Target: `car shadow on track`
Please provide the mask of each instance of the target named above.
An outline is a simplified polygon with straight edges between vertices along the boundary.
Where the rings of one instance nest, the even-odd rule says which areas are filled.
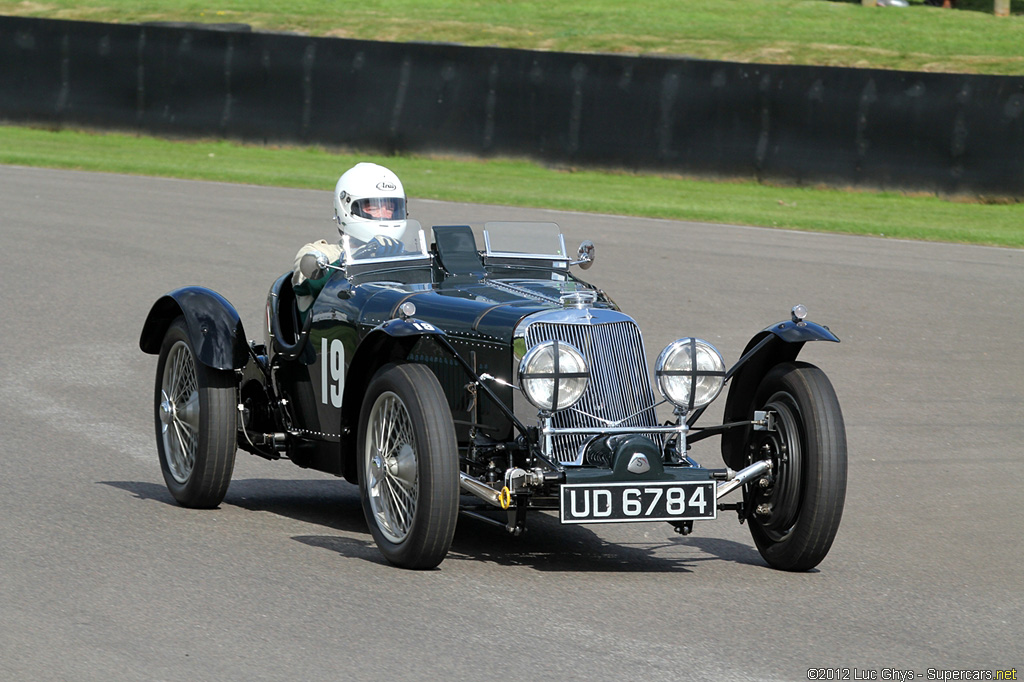
[[[311,524],[328,527],[340,531],[368,533],[359,500],[358,490],[353,486],[341,484],[336,480],[296,479],[234,479],[231,483],[220,509],[232,507],[251,511],[271,513]],[[163,484],[134,481],[102,481],[99,483],[131,492],[137,499],[159,501],[173,507],[179,507]]]
[[[690,572],[697,565],[711,560],[763,566],[763,561],[753,546],[727,540],[696,535],[675,537],[667,525],[641,524],[635,527],[637,540],[609,541],[588,526],[562,525],[552,514],[534,513],[529,517],[529,531],[515,538],[503,528],[464,515],[460,516],[452,546],[443,566],[462,561],[491,563],[504,566],[519,566],[547,572]],[[309,546],[330,550],[346,558],[356,558],[383,565],[389,565],[376,548],[367,528],[356,488],[333,480],[240,479],[232,481],[222,506],[269,513],[334,530],[341,534],[294,535],[293,540]],[[162,484],[134,481],[101,481],[100,483],[132,493],[138,499],[158,501],[176,507],[176,503]]]
[[[643,524],[634,527],[637,540],[609,541],[589,527],[577,525],[562,525],[554,515],[535,513],[530,519],[529,531],[515,538],[505,530],[465,516],[460,518],[452,548],[446,561],[460,560],[483,561],[509,566],[525,566],[541,571],[576,572],[689,572],[699,563],[722,560],[746,564],[764,565],[755,549],[739,543],[715,538],[675,537],[667,525]]]

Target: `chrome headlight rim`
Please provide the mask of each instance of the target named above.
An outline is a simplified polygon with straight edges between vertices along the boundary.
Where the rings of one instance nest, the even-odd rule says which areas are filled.
[[[539,410],[546,413],[552,413],[571,408],[581,400],[589,384],[590,371],[583,353],[573,345],[560,340],[549,340],[536,344],[527,351],[520,362],[518,372],[518,383],[523,394],[530,403]],[[545,392],[543,388],[534,390],[533,381],[551,381],[550,400],[544,400],[537,397]],[[551,353],[552,366],[550,371],[540,371],[536,365],[541,362],[545,353]],[[569,372],[562,369],[567,365],[575,365]],[[563,362],[563,353],[568,362]],[[573,382],[566,386],[563,382]]]
[[[669,344],[660,354],[656,363],[656,375],[659,388],[666,399],[678,408],[687,412],[706,406],[715,400],[721,392],[725,382],[725,367],[723,358],[717,349],[706,340],[690,337],[683,337]],[[679,377],[689,378],[681,395],[680,391]],[[680,362],[684,357],[688,362]],[[707,378],[712,380],[708,385]],[[710,368],[706,361],[710,360]],[[697,390],[703,385],[702,391]]]

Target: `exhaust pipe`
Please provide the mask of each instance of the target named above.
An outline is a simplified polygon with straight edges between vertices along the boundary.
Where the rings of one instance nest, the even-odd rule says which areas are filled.
[[[716,499],[720,499],[725,495],[753,480],[759,478],[765,474],[770,473],[772,466],[770,460],[763,460],[754,463],[735,473],[735,476],[730,480],[719,484],[716,490]]]
[[[500,501],[500,493],[492,488],[479,481],[465,473],[460,471],[460,488],[464,491],[474,495],[500,509],[503,508]]]

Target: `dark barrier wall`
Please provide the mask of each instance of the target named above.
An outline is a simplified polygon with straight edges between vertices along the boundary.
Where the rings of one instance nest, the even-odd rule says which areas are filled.
[[[10,121],[98,126],[177,135],[214,135],[246,140],[308,142],[382,151],[451,152],[529,157],[555,162],[755,178],[809,184],[854,185],[1024,197],[1024,78],[789,66],[770,66],[694,60],[555,53],[428,44],[397,44],[261,33],[0,17],[0,117]]]

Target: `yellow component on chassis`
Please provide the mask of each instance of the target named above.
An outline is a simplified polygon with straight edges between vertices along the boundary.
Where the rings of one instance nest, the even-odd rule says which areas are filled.
[[[506,510],[510,507],[511,501],[511,490],[506,486],[502,488],[502,489],[499,495],[498,500],[502,509]]]

